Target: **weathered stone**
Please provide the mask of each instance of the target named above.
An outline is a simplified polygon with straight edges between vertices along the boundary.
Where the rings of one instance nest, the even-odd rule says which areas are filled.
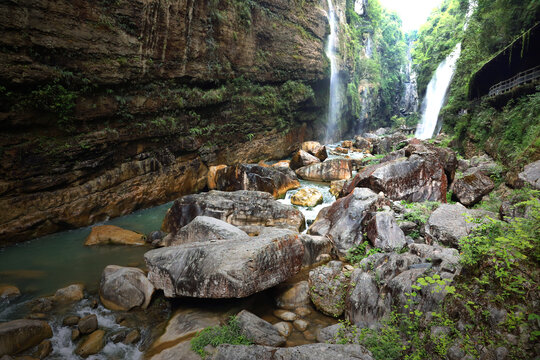
[[[530,185],[533,189],[540,190],[540,160],[529,164],[525,166],[523,171],[518,174],[518,178],[525,184]]]
[[[291,198],[291,204],[295,205],[307,207],[313,207],[323,202],[323,197],[322,193],[318,190],[313,188],[303,188],[296,192]]]
[[[360,136],[355,136],[354,141],[354,148],[355,148],[364,152],[371,153],[373,149],[372,143],[367,139],[364,138]]]
[[[350,179],[351,175],[350,161],[343,159],[331,159],[320,163],[305,166],[296,170],[296,174],[303,179],[307,180],[329,182],[336,180]]]
[[[91,355],[96,354],[101,351],[104,346],[104,341],[105,331],[100,329],[101,330],[96,330],[89,335],[81,341],[75,350],[75,354],[85,358]]]
[[[216,189],[223,191],[235,191],[240,190],[261,191],[270,193],[276,198],[282,197],[288,190],[298,188],[300,184],[295,176],[293,177],[284,172],[272,167],[267,167],[256,164],[239,164],[221,169],[216,172]]]
[[[72,315],[70,316],[68,316],[63,319],[62,324],[64,326],[72,326],[77,325],[81,317]]]
[[[232,360],[230,359],[239,360],[275,360],[274,355],[276,348],[267,346],[255,345],[234,345],[222,344],[217,347],[216,350],[211,359],[214,360]]]
[[[291,322],[297,319],[298,318],[297,314],[294,313],[286,310],[278,309],[273,312],[273,315],[282,320]]]
[[[8,355],[15,354],[39,344],[44,340],[53,336],[52,330],[48,323],[40,320],[16,320],[7,322],[0,323],[0,356],[8,354]]]
[[[298,150],[292,157],[289,165],[292,170],[295,170],[300,168],[306,166],[322,162],[319,158],[307,152],[302,150]]]
[[[302,231],[305,227],[305,218],[300,211],[289,205],[283,204],[273,199],[272,195],[263,192],[247,191],[223,192],[214,190],[206,193],[187,195],[175,201],[172,207],[168,210],[163,223],[163,230],[174,235],[197,216],[203,215],[217,218],[235,226],[250,225],[257,225],[287,228]]]
[[[309,295],[309,286],[307,281],[301,281],[294,284],[283,284],[278,286],[279,294],[275,297],[276,305],[280,308],[291,310],[298,308],[300,306],[309,304],[310,300]]]
[[[52,351],[53,350],[51,341],[49,340],[44,340],[37,346],[36,350],[33,355],[37,358],[39,359],[43,359],[47,357]]]
[[[208,298],[223,298],[244,297],[276,285],[297,273],[301,267],[304,249],[302,243],[297,234],[287,230],[276,229],[270,230],[248,241],[240,240],[226,240],[211,242],[202,242],[152,250],[145,254],[145,260],[149,269],[148,277],[155,287],[163,290],[166,297],[185,296]]]
[[[140,340],[141,336],[139,330],[135,329],[128,333],[123,341],[123,343],[127,345],[131,344],[136,343]]]
[[[318,310],[327,315],[338,317],[343,313],[345,305],[345,297],[347,290],[349,280],[342,272],[342,263],[338,261],[332,261],[326,265],[318,267],[309,272],[309,292],[312,302]]]
[[[318,142],[312,141],[308,141],[301,144],[301,150],[305,151],[312,155],[316,156],[320,161],[324,161],[328,156],[327,153],[326,146],[322,145]]]
[[[309,235],[305,234],[301,234],[300,238],[304,246],[304,255],[302,263],[303,266],[309,266],[320,263],[321,256],[330,256],[335,252],[334,247],[332,240],[327,237]]]
[[[293,325],[297,330],[302,332],[306,330],[309,325],[310,324],[306,321],[301,319],[298,319],[293,321]]]
[[[3,298],[12,299],[17,297],[21,295],[20,291],[16,286],[4,284],[0,284],[0,299]]]
[[[318,215],[315,221],[308,230],[309,234],[329,237],[334,243],[339,253],[344,255],[348,249],[362,242],[363,238],[363,234],[362,224],[366,217],[368,212],[375,211],[383,201],[377,194],[370,190],[365,188],[355,188],[353,192],[347,196],[336,201],[332,205],[321,210]]]
[[[238,228],[222,220],[206,216],[198,216],[190,222],[190,223],[183,227],[174,235],[171,234],[164,239],[163,244],[165,246],[172,246],[195,242],[217,240],[245,239],[249,239],[249,235]]]
[[[344,140],[343,142],[342,140],[341,146],[344,148],[351,149],[353,146],[353,142],[350,140]]]
[[[312,313],[312,312],[309,308],[302,306],[303,307],[299,307],[293,311],[297,314],[302,317],[304,317]]]
[[[378,140],[373,142],[373,154],[384,154],[390,152],[394,149],[396,145],[403,141],[407,139],[406,135],[400,133],[396,133],[391,135],[383,137]]]
[[[453,194],[458,198],[459,202],[466,206],[470,206],[475,204],[481,200],[484,195],[488,194],[493,190],[495,186],[494,182],[490,178],[479,171],[476,171],[472,173],[454,181],[451,187]]]
[[[346,180],[334,180],[336,181],[332,181],[330,185],[330,193],[336,197],[337,198],[341,192],[345,184]]]
[[[81,334],[87,334],[91,333],[97,329],[98,327],[98,322],[97,317],[95,314],[91,314],[81,318],[78,323],[78,330],[79,330]]]
[[[286,338],[288,338],[290,335],[293,329],[293,326],[288,322],[286,322],[282,321],[275,324],[273,326],[278,332],[280,335]]]
[[[461,267],[459,253],[457,249],[443,247],[438,245],[416,244],[410,244],[409,247],[411,253],[416,255],[425,260],[429,260],[432,265],[438,269],[453,273],[460,271]]]
[[[376,323],[385,311],[379,304],[379,289],[373,275],[358,269],[351,274],[351,283],[355,285],[346,298],[346,305],[345,316],[351,323],[366,326]]]
[[[149,305],[154,289],[153,285],[146,277],[144,272],[138,268],[109,265],[103,271],[101,278],[99,296],[103,305],[112,310],[126,311],[136,307],[140,307],[144,309]]]
[[[84,299],[84,284],[73,284],[63,288],[59,289],[55,292],[54,299],[57,302],[62,303],[66,303],[75,302]]]
[[[377,212],[368,223],[366,230],[368,238],[373,246],[381,249],[385,251],[394,251],[399,250],[406,245],[406,240],[404,234],[391,214],[384,212]]]
[[[77,329],[72,329],[71,334],[71,340],[74,341],[78,339],[81,335],[80,331]]]
[[[207,183],[208,189],[212,190],[216,190],[217,188],[217,172],[227,167],[227,165],[221,164],[222,165],[210,166],[208,169],[207,179]]]
[[[112,225],[93,226],[90,234],[85,241],[84,246],[101,245],[105,245],[109,244],[116,245],[134,245],[136,246],[145,245],[145,236],[141,234]]]
[[[246,310],[243,310],[237,314],[237,321],[244,335],[254,343],[259,345],[274,346],[280,346],[284,344],[286,340],[273,325]]]

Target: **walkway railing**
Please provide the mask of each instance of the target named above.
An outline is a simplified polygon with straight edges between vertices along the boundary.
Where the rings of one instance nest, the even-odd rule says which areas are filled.
[[[494,96],[502,94],[507,92],[511,90],[515,87],[523,84],[528,83],[540,78],[540,65],[525,71],[519,73],[515,76],[511,78],[498,83],[490,88],[488,96]]]

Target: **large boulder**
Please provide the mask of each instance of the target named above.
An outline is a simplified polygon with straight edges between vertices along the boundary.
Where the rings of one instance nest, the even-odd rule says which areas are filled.
[[[491,178],[485,175],[480,171],[476,171],[455,180],[451,187],[452,192],[463,205],[468,206],[472,206],[481,200],[483,196],[489,194],[494,189],[495,185]]]
[[[431,214],[426,223],[425,228],[426,236],[433,241],[439,242],[447,246],[459,248],[459,240],[470,234],[473,228],[477,226],[476,222],[469,221],[468,218],[474,218],[486,216],[486,215],[496,219],[496,214],[492,214],[485,211],[469,209],[458,203],[456,204],[442,204]]]
[[[324,314],[331,316],[338,317],[343,313],[345,304],[345,297],[349,284],[349,280],[342,271],[342,263],[339,261],[332,261],[325,265],[313,269],[309,274],[309,294],[313,303],[318,310]]]
[[[323,202],[323,197],[322,193],[318,190],[313,188],[303,188],[296,192],[291,198],[291,204],[295,205],[307,207],[313,207]]]
[[[174,235],[184,226],[191,222],[196,217],[202,215],[219,219],[235,226],[254,225],[288,228],[300,231],[305,228],[305,219],[302,213],[293,207],[276,201],[270,194],[264,192],[248,191],[223,192],[214,190],[209,192],[183,196],[174,202],[173,206],[168,210],[162,226],[163,230]]]
[[[157,289],[162,289],[167,297],[185,296],[205,298],[236,298],[245,297],[276,285],[288,279],[299,271],[302,264],[304,249],[302,242],[294,232],[281,229],[277,229],[266,231],[248,241],[240,240],[220,240],[213,242],[202,242],[192,243],[152,250],[146,253],[144,257],[149,270],[148,278]]]
[[[105,245],[109,244],[116,245],[133,245],[140,246],[145,245],[145,236],[141,234],[112,225],[93,226],[90,235],[86,239],[84,244],[85,246],[100,245]]]
[[[402,133],[396,133],[391,135],[382,137],[377,140],[373,141],[373,154],[384,154],[393,151],[398,144],[403,141],[407,140],[407,136]]]
[[[236,317],[239,327],[244,335],[255,344],[270,346],[280,346],[284,344],[286,340],[273,325],[257,316],[246,310],[242,310]]]
[[[276,198],[284,196],[288,190],[298,188],[300,184],[297,178],[289,173],[273,167],[263,166],[256,164],[237,164],[239,165],[229,166],[219,170],[216,173],[216,189],[224,191],[246,190],[267,192],[271,194]]]
[[[533,189],[540,190],[540,160],[529,164],[525,166],[523,171],[517,175],[522,184],[520,185],[526,184],[530,185]]]
[[[1,323],[0,324],[0,356],[5,355],[12,355],[37,345],[45,339],[53,337],[52,329],[46,321],[22,319]]]
[[[175,235],[171,234],[165,237],[162,245],[167,246],[171,246],[194,242],[217,240],[229,240],[234,238],[243,239],[249,239],[249,235],[238,228],[222,220],[206,216],[198,216],[188,224],[180,229]]]
[[[373,246],[381,249],[385,251],[396,251],[402,249],[406,244],[405,234],[401,229],[392,215],[386,212],[376,212],[367,225],[367,236]]]
[[[369,189],[363,188],[355,188],[353,192],[345,197],[338,200],[328,207],[322,209],[319,213],[315,221],[308,230],[308,234],[328,237],[332,239],[339,253],[344,255],[348,249],[361,243],[363,239],[363,224],[366,219],[369,212],[375,211],[385,200]]]
[[[369,140],[358,135],[359,136],[355,136],[354,141],[354,148],[355,148],[362,151],[367,153],[371,153],[373,149],[373,145],[372,144]]]
[[[308,141],[303,143],[302,142],[301,149],[302,150],[318,158],[319,158],[320,161],[324,161],[328,156],[326,148],[326,146],[322,145],[318,142],[312,141]]]
[[[313,164],[320,163],[321,161],[320,159],[313,155],[307,152],[300,149],[296,152],[294,153],[292,157],[289,165],[292,170],[295,170],[299,168]]]
[[[331,159],[320,163],[314,164],[297,169],[296,174],[300,177],[305,180],[328,182],[339,180],[348,179],[352,176],[350,162],[345,159]]]
[[[138,268],[110,265],[104,268],[101,278],[99,295],[101,301],[108,309],[115,310],[126,311],[136,307],[145,309],[149,304],[154,291],[154,287],[151,282],[147,279],[144,272]]]
[[[304,247],[304,255],[302,265],[305,266],[310,266],[319,262],[322,256],[327,256],[329,259],[334,252],[335,252],[333,243],[331,239],[325,236],[316,236],[304,234],[301,234],[300,237]]]

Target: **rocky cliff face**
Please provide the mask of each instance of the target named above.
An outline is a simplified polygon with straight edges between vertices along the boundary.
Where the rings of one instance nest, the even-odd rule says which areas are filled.
[[[3,135],[0,140],[0,246],[64,229],[81,226],[170,200],[205,188],[207,167],[222,163],[230,164],[285,156],[292,150],[291,145],[311,135],[326,103],[328,65],[323,48],[327,23],[326,14],[320,1],[248,0],[223,1],[167,0],[66,1],[23,0],[3,2],[0,7],[0,127]]]

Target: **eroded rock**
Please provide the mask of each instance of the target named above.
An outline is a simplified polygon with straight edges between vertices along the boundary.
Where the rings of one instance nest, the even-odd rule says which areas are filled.
[[[323,161],[328,157],[327,153],[326,146],[322,145],[318,142],[314,141],[308,141],[301,144],[301,150],[305,151],[312,155],[316,156],[321,161]]]
[[[399,250],[406,245],[406,240],[403,232],[392,215],[386,212],[377,212],[367,224],[366,233],[367,231],[367,236],[373,246],[381,249],[385,251],[394,251]]]
[[[296,170],[296,174],[300,177],[305,180],[328,182],[339,180],[349,179],[352,175],[349,161],[344,159],[332,159],[319,163],[305,166]]]
[[[309,293],[309,285],[307,281],[302,281],[292,284],[283,284],[279,285],[277,291],[279,292],[275,299],[276,301],[276,305],[280,308],[291,310],[296,309],[301,306],[309,304],[310,300]]]
[[[339,261],[332,261],[327,264],[316,268],[309,273],[309,294],[313,303],[318,310],[327,315],[331,316],[338,317],[343,313],[345,305],[345,296],[348,288],[349,280],[342,272],[342,263]]]
[[[141,269],[130,267],[124,267],[113,265],[109,265],[103,271],[101,278],[99,296],[103,305],[112,310],[128,311],[133,308],[138,307],[145,309],[149,304],[154,291],[154,287],[151,282],[147,279],[145,274]]]
[[[280,346],[284,344],[286,340],[273,325],[246,310],[243,310],[237,314],[237,320],[243,334],[254,343],[259,345],[274,346]]]
[[[138,246],[145,245],[145,236],[141,234],[112,225],[93,226],[90,234],[85,241],[84,246],[98,245],[133,245]]]

